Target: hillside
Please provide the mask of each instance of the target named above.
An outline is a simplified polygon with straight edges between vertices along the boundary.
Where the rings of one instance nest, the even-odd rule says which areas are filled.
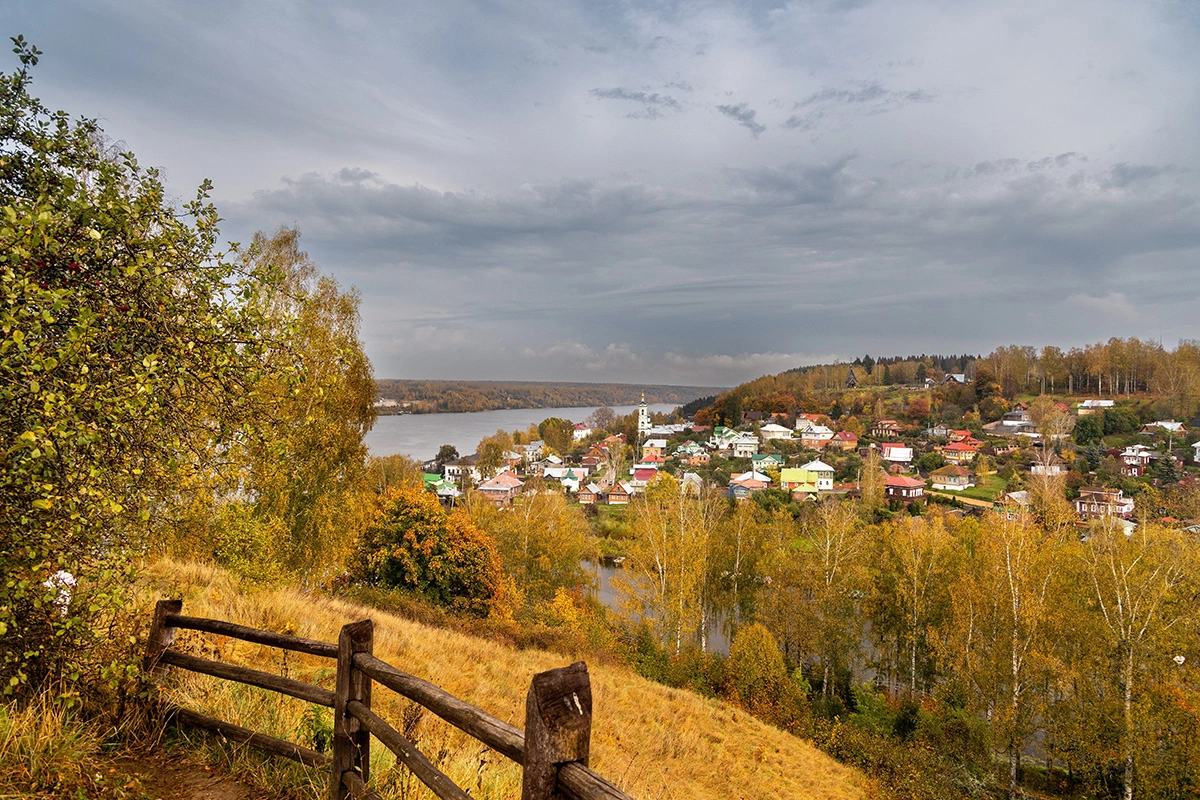
[[[804,741],[769,726],[728,705],[649,682],[627,668],[589,663],[594,695],[592,767],[637,798],[819,798],[831,800],[865,797],[869,784],[859,773],[841,765]],[[233,576],[208,566],[162,561],[148,568],[143,602],[166,596],[183,597],[185,614],[223,618],[248,625],[333,641],[341,624],[370,616],[376,623],[375,652],[380,658],[437,684],[510,723],[523,727],[525,696],[532,674],[569,663],[570,657],[531,650],[517,651],[480,639],[422,625],[362,606],[290,590],[241,591]],[[375,692],[373,707],[387,720],[408,725],[416,742],[459,784],[479,798],[505,798],[519,795],[520,773],[516,766],[428,714],[417,722],[412,704],[381,688]],[[175,670],[167,693],[174,702],[294,740],[318,728],[304,704]],[[285,668],[289,676],[332,688],[333,672],[328,661],[289,653],[285,663],[278,650],[182,631],[178,646],[276,673]],[[375,775],[387,775],[391,766],[390,753],[380,746],[373,757]],[[399,797],[403,771],[390,773]]]
[[[379,399],[397,404],[378,407],[381,413],[419,413],[464,412],[506,409],[631,405],[639,402],[643,395],[649,404],[682,404],[723,391],[722,387],[705,387],[604,383],[511,382],[377,379],[377,392]]]

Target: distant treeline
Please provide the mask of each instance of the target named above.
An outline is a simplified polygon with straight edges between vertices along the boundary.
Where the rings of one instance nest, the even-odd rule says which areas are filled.
[[[467,412],[506,409],[628,405],[640,402],[643,393],[648,404],[684,404],[702,396],[712,396],[724,390],[720,387],[705,387],[599,383],[556,383],[379,379],[377,383],[378,398],[397,401],[398,405],[379,408],[380,413],[420,413]]]

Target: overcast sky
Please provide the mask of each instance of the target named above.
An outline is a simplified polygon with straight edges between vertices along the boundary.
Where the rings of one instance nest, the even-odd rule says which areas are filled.
[[[1003,343],[1073,345],[1118,336],[1161,337],[1167,348],[1200,332],[1200,2],[1133,0],[747,2],[743,3],[405,0],[394,2],[218,2],[3,0],[7,35],[23,34],[46,53],[35,71],[35,95],[74,114],[100,117],[107,133],[165,172],[169,190],[184,198],[209,177],[230,239],[294,224],[321,268],[362,292],[363,338],[378,377],[614,381],[728,385],[805,363],[914,352],[986,352]]]

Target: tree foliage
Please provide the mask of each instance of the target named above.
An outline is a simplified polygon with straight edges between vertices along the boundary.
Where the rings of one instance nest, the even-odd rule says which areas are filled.
[[[355,562],[358,578],[368,585],[414,592],[437,604],[478,616],[484,616],[499,608],[502,594],[500,561],[493,538],[477,527],[466,511],[458,508],[448,514],[431,494],[414,484],[390,489],[380,499],[381,512],[363,535]]]
[[[83,591],[102,591],[96,582],[129,548],[143,545],[159,528],[162,509],[177,502],[181,489],[207,473],[261,407],[254,390],[278,341],[263,333],[265,280],[248,265],[217,250],[217,211],[207,200],[207,182],[181,210],[167,201],[157,171],[141,167],[133,155],[109,148],[97,123],[51,112],[28,93],[37,51],[16,39],[22,69],[0,77],[0,329],[0,556],[7,578],[0,588],[0,648],[4,653],[3,679],[13,690],[50,662],[48,648],[76,649],[89,627],[73,614],[47,622],[44,578],[60,568],[78,575]],[[40,625],[55,629],[51,637],[34,630]]]

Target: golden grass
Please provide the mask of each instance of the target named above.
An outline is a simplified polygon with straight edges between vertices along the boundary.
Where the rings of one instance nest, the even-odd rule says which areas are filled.
[[[809,743],[765,724],[731,706],[647,681],[623,666],[589,665],[595,702],[590,766],[633,796],[642,799],[681,800],[711,798],[859,798],[869,793],[868,782],[861,774],[832,760]],[[334,642],[342,624],[369,617],[375,620],[375,654],[396,667],[436,683],[453,694],[523,729],[525,697],[533,674],[569,663],[563,656],[530,650],[515,651],[485,640],[427,626],[342,600],[291,590],[242,590],[227,572],[198,564],[158,561],[146,569],[145,603],[161,597],[183,597],[185,614],[225,619],[251,626]],[[428,713],[420,718],[414,705],[383,687],[375,688],[372,708],[401,731],[407,729],[423,751],[462,787],[478,798],[512,798],[520,795],[520,768]],[[301,702],[174,669],[165,691],[172,702],[311,746],[313,733],[328,723]],[[180,632],[178,647],[333,688],[333,662],[260,646],[193,632]],[[393,762],[385,748],[374,743],[372,773],[385,797],[430,797]],[[268,785],[302,785],[293,773],[254,776]],[[320,795],[323,774],[311,777],[311,794]]]

